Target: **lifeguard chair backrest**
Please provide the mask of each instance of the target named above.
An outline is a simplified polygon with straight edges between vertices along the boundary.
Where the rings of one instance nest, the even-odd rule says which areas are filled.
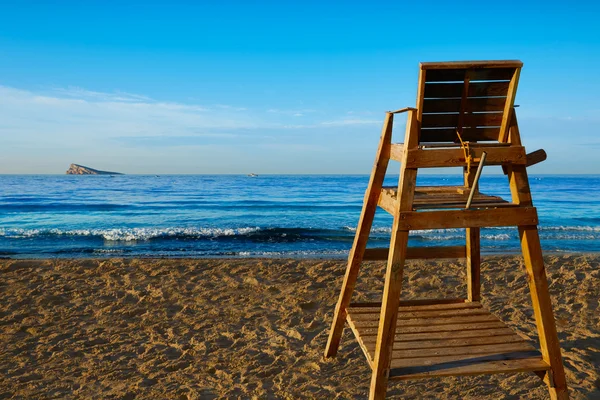
[[[497,61],[430,62],[420,63],[419,88],[417,100],[418,118],[421,123],[420,137],[419,142],[458,142],[457,130],[463,141],[491,141],[506,142],[508,138],[508,125],[514,103],[522,61],[514,60]]]

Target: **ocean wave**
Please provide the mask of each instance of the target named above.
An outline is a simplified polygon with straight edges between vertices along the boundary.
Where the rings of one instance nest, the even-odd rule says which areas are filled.
[[[246,240],[256,242],[273,242],[286,243],[308,241],[352,241],[356,229],[348,226],[344,226],[337,229],[330,229],[306,227],[269,227],[247,226],[243,227],[144,227],[91,229],[64,229],[56,228],[46,229],[0,228],[0,238],[11,239],[51,238],[58,237],[100,238],[106,241],[125,242],[178,239],[183,240]],[[591,240],[600,239],[600,227],[580,226],[557,226],[541,228],[540,237],[555,240]],[[414,240],[427,241],[441,241],[456,240],[461,241],[465,239],[464,229],[432,229],[411,231],[410,238]],[[517,228],[484,228],[481,233],[482,240],[497,241],[518,240]],[[371,240],[387,240],[391,232],[391,227],[373,227],[371,231],[373,235]]]
[[[539,230],[544,231],[573,231],[594,232],[600,232],[600,226],[540,226]]]
[[[8,229],[0,228],[0,237],[13,238],[28,238],[46,236],[71,236],[94,237],[101,237],[105,240],[110,241],[142,241],[156,238],[173,237],[183,237],[198,238],[243,235],[261,230],[257,227],[243,227],[241,228],[123,228],[101,229],[77,229],[65,230],[56,228],[50,229]]]

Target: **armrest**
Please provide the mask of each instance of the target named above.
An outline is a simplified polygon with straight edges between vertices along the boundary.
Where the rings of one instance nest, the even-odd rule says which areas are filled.
[[[526,155],[526,167],[530,167],[531,166],[539,163],[546,160],[547,156],[546,152],[542,149],[540,149]],[[508,174],[508,170],[506,166],[507,165],[502,165],[502,169],[504,174]]]
[[[393,111],[387,111],[387,113],[394,114],[403,113],[409,111],[417,111],[417,109],[415,108],[410,107],[407,107]]]
[[[542,149],[540,149],[526,155],[526,159],[527,161],[526,166],[529,167],[536,164],[546,160],[547,156],[546,152]]]

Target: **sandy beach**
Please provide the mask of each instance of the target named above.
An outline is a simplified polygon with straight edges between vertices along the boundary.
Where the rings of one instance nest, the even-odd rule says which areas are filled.
[[[337,359],[323,361],[322,356],[345,265],[343,260],[215,259],[122,259],[88,260],[0,260],[0,398],[179,399],[239,398],[326,399],[367,398],[370,372],[363,355],[347,327]],[[600,255],[553,255],[545,257],[571,397],[577,399],[600,398],[600,320],[598,312],[600,293]],[[389,398],[546,399],[548,391],[536,375],[515,374],[390,382]],[[519,333],[537,341],[526,276],[519,256],[495,256],[482,259],[482,303]],[[463,262],[448,260],[437,262],[412,261],[406,268],[403,298],[432,298],[465,294]],[[376,301],[381,294],[384,264],[365,262],[354,300]]]

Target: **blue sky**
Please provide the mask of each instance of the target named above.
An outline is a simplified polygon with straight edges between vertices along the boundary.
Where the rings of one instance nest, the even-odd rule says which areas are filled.
[[[550,159],[531,170],[536,173],[600,173],[600,31],[598,27],[600,7],[596,2],[480,2],[296,2],[125,2],[38,2],[17,1],[0,3],[0,173],[63,173],[71,162],[128,173],[370,173],[385,111],[415,104],[418,62],[475,59],[521,59],[524,63],[517,100],[520,126],[527,150],[545,148]],[[396,139],[401,140],[404,128],[401,119],[396,126]]]

